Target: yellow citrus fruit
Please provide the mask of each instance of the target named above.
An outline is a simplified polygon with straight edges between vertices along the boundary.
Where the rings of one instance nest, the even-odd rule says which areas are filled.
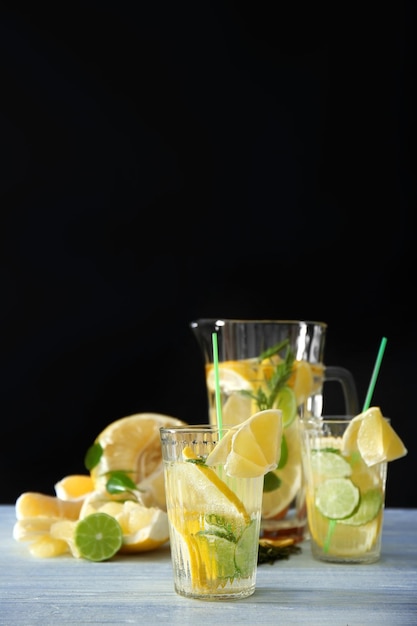
[[[223,424],[230,426],[238,425],[250,417],[253,413],[257,412],[256,403],[251,397],[242,394],[238,392],[234,392],[228,397],[223,406],[222,410]]]
[[[343,454],[350,454],[358,449],[367,466],[371,466],[381,462],[388,462],[401,458],[407,454],[407,450],[402,441],[392,427],[388,420],[383,417],[379,407],[372,407],[357,416],[351,421],[344,434],[343,439]]]
[[[167,512],[157,507],[145,507],[141,503],[130,500],[117,500],[108,498],[102,493],[95,492],[87,497],[80,513],[80,520],[96,512],[106,513],[115,518],[119,523],[123,532],[121,552],[144,552],[154,550],[168,541],[169,536]]]
[[[294,371],[289,381],[289,384],[292,388],[296,397],[297,406],[303,404],[312,393],[314,384],[312,370],[310,364],[307,362],[302,360],[294,362]]]
[[[276,489],[269,491],[264,491],[262,505],[262,514],[264,519],[271,519],[284,512],[293,500],[301,487],[302,476],[301,459],[301,448],[298,420],[285,429],[285,437],[287,448],[287,459],[285,465],[280,469],[276,469],[272,470],[278,479]]]
[[[90,475],[68,475],[56,483],[54,487],[55,489],[56,496],[62,500],[76,500],[80,499],[83,500],[86,495],[94,490],[94,485]]]
[[[227,432],[207,458],[206,462],[208,466],[220,464],[224,464],[225,470],[228,475],[242,478],[260,476],[277,467],[281,448],[282,426],[282,412],[274,408],[256,413],[242,423]]]
[[[153,413],[139,413],[116,420],[107,426],[96,438],[95,443],[101,445],[102,453],[97,465],[89,471],[96,491],[105,492],[108,479],[113,471],[121,471],[128,475],[136,485],[138,491],[141,495],[142,504],[146,506],[155,506],[166,510],[161,447],[159,428],[164,427],[186,426],[183,421],[170,416]]]
[[[168,478],[175,481],[181,485],[182,499],[187,512],[206,510],[215,515],[220,515],[224,517],[239,518],[246,524],[250,522],[250,518],[241,500],[216,473],[210,466],[196,463],[178,463],[169,471]],[[197,458],[190,448],[184,448],[183,455],[185,460],[192,460]]]
[[[249,359],[238,361],[227,361],[219,363],[219,385],[222,390],[228,394],[234,391],[245,390],[249,391],[253,389],[253,381],[259,379],[259,364],[257,359]],[[213,393],[216,387],[215,382],[215,373],[213,364],[206,365],[206,380],[208,389]]]
[[[15,509],[17,519],[13,529],[13,536],[16,541],[30,543],[29,550],[33,556],[45,558],[58,556],[68,551],[68,544],[60,539],[51,536],[51,528],[56,522],[77,520],[81,509],[82,502],[78,500],[67,501],[56,497],[34,492],[25,492],[16,500]]]
[[[17,520],[22,520],[28,518],[38,518],[36,517],[51,518],[78,519],[79,514],[82,505],[82,501],[63,500],[57,497],[35,492],[25,492],[19,496],[15,504],[15,511]]]

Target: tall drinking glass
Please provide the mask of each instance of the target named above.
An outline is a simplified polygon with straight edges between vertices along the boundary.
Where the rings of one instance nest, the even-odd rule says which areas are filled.
[[[171,553],[175,590],[179,595],[206,600],[219,600],[244,598],[255,592],[262,500],[263,476],[252,478],[239,478],[227,476],[222,463],[210,467],[205,464],[208,455],[229,430],[225,425],[221,430],[215,425],[195,426],[160,429],[164,470],[167,511],[169,523]]]

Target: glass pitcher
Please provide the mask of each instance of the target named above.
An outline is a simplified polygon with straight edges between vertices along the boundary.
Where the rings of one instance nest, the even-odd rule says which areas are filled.
[[[217,334],[219,365],[219,383],[223,424],[229,426],[239,424],[255,412],[267,408],[281,408],[283,416],[283,432],[280,458],[277,469],[266,475],[264,483],[262,528],[260,536],[272,538],[291,538],[295,541],[300,541],[306,537],[306,519],[305,490],[301,458],[301,445],[299,429],[300,420],[322,416],[324,383],[328,381],[338,381],[342,387],[346,414],[356,415],[359,411],[356,387],[352,374],[346,368],[324,365],[324,353],[327,323],[298,320],[249,320],[204,318],[191,322],[190,326],[202,351],[205,367],[209,419],[212,424],[217,424],[213,354],[213,333]]]

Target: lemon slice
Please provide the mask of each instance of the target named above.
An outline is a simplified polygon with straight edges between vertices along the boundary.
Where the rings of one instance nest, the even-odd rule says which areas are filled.
[[[121,471],[127,475],[136,485],[141,495],[143,505],[166,508],[162,464],[162,455],[159,428],[164,427],[184,426],[185,422],[170,416],[153,413],[139,413],[116,420],[107,426],[96,438],[95,445],[99,452],[99,460],[90,470],[91,477],[96,491],[106,492],[106,485],[113,472]]]
[[[388,462],[401,458],[407,454],[407,450],[402,441],[389,423],[383,416],[378,407],[372,407],[352,419],[344,434],[342,446],[343,452],[346,455],[358,450],[367,465],[371,466],[381,462]]]
[[[277,468],[272,470],[269,482],[272,487],[267,491],[264,489],[262,505],[262,515],[264,519],[271,519],[282,513],[292,502],[301,488],[302,478],[301,447],[297,420],[292,425],[285,430],[286,456],[286,461],[281,468],[281,459]]]
[[[277,467],[281,448],[282,426],[282,411],[275,409],[270,409],[256,413],[239,425],[228,431],[209,455],[205,461],[208,466],[224,464],[225,472],[230,476],[245,478],[261,476]]]
[[[237,516],[243,518],[245,523],[249,523],[250,518],[244,506],[238,497],[207,463],[208,457],[205,465],[200,463],[193,463],[197,459],[190,448],[183,449],[183,455],[186,460],[191,462],[184,464],[177,464],[170,470],[182,486],[182,496],[185,508],[190,511],[195,510],[206,509],[211,514],[225,516]],[[219,443],[214,450],[220,445]]]
[[[252,414],[256,412],[256,408],[254,408],[256,404],[252,398],[235,391],[227,399],[223,406],[222,412],[223,418],[223,422],[229,426],[237,425],[248,419]]]
[[[311,394],[313,390],[314,383],[312,371],[310,364],[307,362],[302,360],[300,361],[295,361],[294,366],[295,370],[293,375],[294,377],[292,387],[296,397],[297,406],[303,404]]]
[[[219,363],[219,386],[227,395],[235,391],[244,390],[250,391],[253,390],[253,385],[250,381],[256,379],[258,375],[259,368],[257,359],[243,361],[234,361]],[[209,391],[214,392],[216,388],[214,366],[209,364],[206,371],[206,383]]]
[[[360,490],[354,485],[350,479],[344,478],[331,478],[319,484],[315,493],[315,503],[319,511],[327,518],[338,520],[348,517],[353,513],[359,504],[360,496]]]

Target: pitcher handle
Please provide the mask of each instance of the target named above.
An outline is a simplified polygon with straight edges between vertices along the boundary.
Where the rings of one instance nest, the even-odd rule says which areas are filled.
[[[342,367],[336,366],[326,366],[325,375],[325,381],[337,381],[341,384],[345,403],[346,414],[354,416],[359,413],[359,404],[356,386],[353,376],[350,371]]]

